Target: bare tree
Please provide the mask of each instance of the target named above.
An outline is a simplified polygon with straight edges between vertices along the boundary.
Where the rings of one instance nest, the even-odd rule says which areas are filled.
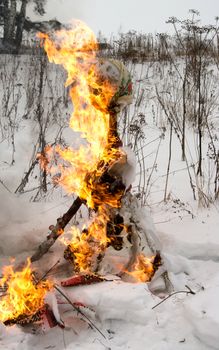
[[[17,26],[15,42],[16,46],[16,50],[18,51],[20,47],[22,42],[23,32],[24,25],[26,14],[26,8],[28,1],[29,0],[22,0],[20,11],[20,13],[18,15]]]
[[[26,17],[26,12],[27,4],[31,2],[30,0],[22,0],[21,3],[20,11],[17,17],[17,27],[15,41],[16,47],[16,51],[19,51],[20,46],[21,46],[24,28]],[[45,13],[45,4],[46,0],[34,0],[34,10],[37,14],[42,15],[46,14]],[[13,0],[15,1],[17,0]]]
[[[3,20],[4,26],[4,33],[3,42],[5,43],[12,44],[13,42],[15,29],[16,11],[17,4],[16,0],[5,0],[3,10],[3,14],[4,22]]]
[[[3,41],[4,45],[7,46],[9,45],[16,48],[16,53],[20,47],[22,42],[23,34],[25,27],[25,23],[27,28],[31,28],[33,23],[26,19],[26,12],[28,4],[33,3],[34,5],[34,10],[37,14],[42,15],[45,13],[45,8],[46,0],[5,0],[0,2],[0,18],[2,19],[1,24],[3,27],[4,34]],[[27,20],[27,24],[26,21]]]

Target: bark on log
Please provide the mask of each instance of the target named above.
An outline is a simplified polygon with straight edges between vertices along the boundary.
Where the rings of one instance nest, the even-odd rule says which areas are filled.
[[[55,242],[56,240],[62,233],[65,227],[80,208],[83,202],[79,197],[77,197],[70,208],[69,209],[62,217],[57,219],[57,224],[54,226],[50,226],[51,232],[47,237],[47,239],[39,245],[36,251],[32,256],[30,260],[32,261],[30,262],[34,262],[40,259],[43,255],[47,253],[50,248]]]

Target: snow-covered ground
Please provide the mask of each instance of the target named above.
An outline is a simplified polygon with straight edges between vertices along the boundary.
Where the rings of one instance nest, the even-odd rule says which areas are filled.
[[[140,84],[145,84],[146,98],[150,95],[150,103],[142,105],[147,119],[144,128],[146,139],[143,143],[148,145],[142,150],[145,157],[145,179],[141,179],[141,186],[145,182],[147,209],[148,213],[142,219],[145,227],[151,228],[151,216],[155,225],[154,233],[161,241],[161,251],[173,291],[186,291],[188,285],[195,294],[178,293],[153,309],[152,308],[162,300],[152,292],[154,283],[133,283],[116,280],[93,285],[70,288],[65,291],[72,301],[80,302],[88,306],[84,311],[106,337],[101,336],[95,329],[91,329],[72,308],[60,299],[59,311],[66,326],[65,329],[55,328],[43,333],[38,330],[33,334],[31,330],[14,326],[9,328],[1,325],[0,332],[0,349],[84,349],[141,350],[145,349],[156,350],[196,350],[219,349],[219,237],[218,233],[219,221],[219,212],[218,203],[214,203],[208,208],[200,208],[193,198],[185,163],[181,161],[180,146],[177,137],[173,136],[172,156],[168,186],[168,201],[163,203],[168,157],[169,133],[168,127],[160,141],[162,130],[160,121],[154,119],[152,95],[153,79],[146,79]],[[18,88],[21,95],[18,106],[11,115],[16,123],[15,132],[15,163],[11,164],[12,147],[10,140],[12,128],[4,131],[0,148],[0,196],[1,200],[0,221],[0,258],[2,266],[8,264],[11,257],[16,257],[17,262],[31,255],[38,243],[44,240],[50,224],[55,223],[57,217],[63,214],[70,206],[73,199],[57,189],[49,188],[49,195],[41,201],[30,201],[37,191],[39,170],[35,168],[25,188],[25,193],[19,195],[14,193],[30,163],[34,148],[38,141],[38,126],[34,116],[34,105],[27,107],[27,99],[30,94],[31,85],[28,81],[31,71],[28,62],[25,70],[22,64],[16,71],[16,80],[23,85],[17,86],[10,102],[15,101]],[[49,126],[45,140],[52,143],[64,118],[68,119],[69,112],[60,101],[57,105],[58,111],[55,120],[49,120]],[[58,241],[37,266],[45,271],[63,255],[63,247]],[[60,72],[55,68],[43,97],[49,109],[49,102],[54,91],[48,88],[56,82],[56,96],[61,96],[64,78],[60,79]],[[193,162],[195,155],[195,136],[192,129],[187,130],[187,145]],[[73,138],[77,143],[76,136],[66,128],[63,134],[68,142]],[[138,173],[132,190],[138,193],[139,177]],[[1,57],[1,70],[5,70],[6,57]],[[150,76],[147,65],[143,69],[143,76]],[[2,84],[1,89],[2,100],[5,90]],[[205,140],[206,146],[204,150],[206,156],[208,140]],[[7,124],[1,115],[1,123]],[[151,173],[157,154],[156,165]],[[76,221],[82,220],[78,214]],[[151,180],[147,187],[148,176]],[[156,151],[161,141],[159,152]],[[56,103],[52,100],[51,107]],[[130,114],[135,112],[131,109]]]

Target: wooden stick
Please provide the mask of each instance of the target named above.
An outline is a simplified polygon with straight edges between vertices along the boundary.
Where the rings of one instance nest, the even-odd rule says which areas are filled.
[[[83,202],[83,200],[78,197],[77,197],[69,209],[62,217],[57,219],[57,223],[55,226],[51,225],[50,228],[51,232],[47,237],[47,239],[40,244],[35,252],[30,259],[32,263],[40,259],[43,255],[47,253],[50,248],[55,242],[58,237],[62,234],[65,227],[80,208]]]
[[[105,340],[106,338],[106,337],[100,330],[93,322],[93,321],[90,320],[87,315],[82,312],[79,307],[77,307],[63,291],[55,284],[54,287],[54,289],[58,291],[68,302],[77,312],[85,318],[92,329],[94,329],[94,328],[102,335]]]
[[[190,294],[195,295],[196,293],[192,290],[191,289],[189,286],[185,285],[185,287],[189,290],[177,291],[170,294],[165,298],[151,308],[154,309],[164,302],[171,297],[177,294],[182,293],[186,293],[187,295]]]

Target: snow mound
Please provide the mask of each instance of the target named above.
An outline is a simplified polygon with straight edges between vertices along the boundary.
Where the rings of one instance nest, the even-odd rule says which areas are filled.
[[[211,285],[204,290],[198,293],[194,298],[190,299],[185,302],[185,314],[189,322],[193,328],[193,334],[202,342],[211,347],[215,349],[219,349],[219,312],[218,314],[219,306],[219,302],[218,298],[219,292],[219,275],[211,281]]]

